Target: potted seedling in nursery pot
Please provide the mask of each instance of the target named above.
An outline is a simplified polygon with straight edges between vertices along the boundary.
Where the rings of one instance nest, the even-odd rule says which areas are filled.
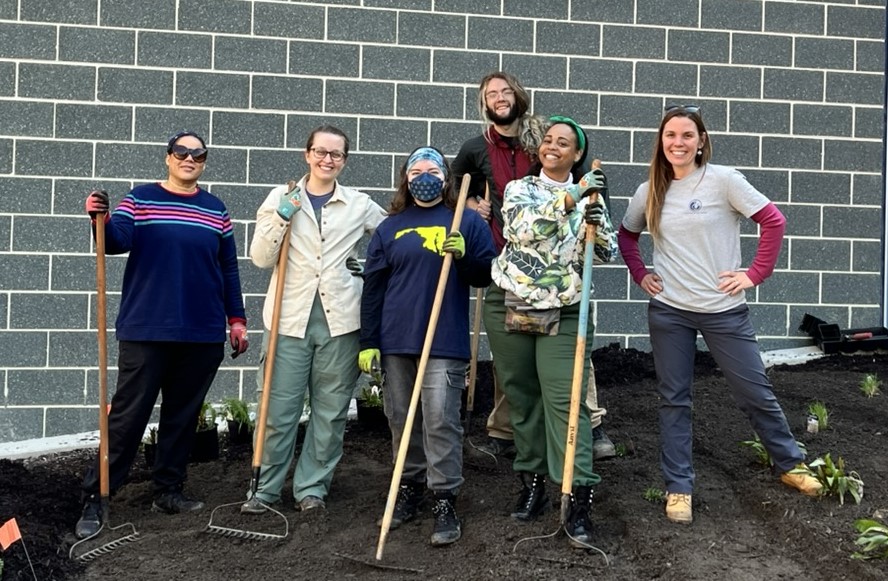
[[[254,422],[251,417],[248,406],[245,401],[237,398],[226,398],[223,402],[222,411],[227,423],[230,444],[247,444],[252,442],[254,426]]]
[[[368,385],[362,388],[359,395],[356,399],[358,423],[372,430],[384,430],[388,425],[387,419],[384,412],[383,395],[381,383],[374,380]]]
[[[158,427],[151,427],[149,430],[148,435],[143,439],[141,447],[146,464],[149,468],[152,468],[155,462],[157,447],[157,441]]]
[[[197,429],[191,453],[191,462],[202,462],[216,460],[219,456],[218,433],[216,422],[217,413],[214,407],[209,402],[204,402],[201,407],[198,417]]]

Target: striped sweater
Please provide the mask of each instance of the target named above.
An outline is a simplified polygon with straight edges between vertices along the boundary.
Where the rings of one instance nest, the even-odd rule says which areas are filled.
[[[116,325],[117,339],[126,341],[223,342],[226,337],[226,322],[232,319],[245,319],[233,229],[227,210],[218,198],[201,189],[191,194],[175,194],[156,184],[146,184],[133,189],[116,208],[106,226],[106,250],[109,255],[129,252],[123,279],[122,297]]]

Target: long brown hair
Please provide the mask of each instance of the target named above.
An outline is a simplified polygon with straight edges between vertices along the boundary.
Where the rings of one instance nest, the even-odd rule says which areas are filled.
[[[394,215],[404,211],[415,204],[412,196],[409,192],[407,176],[408,167],[407,162],[416,150],[422,147],[418,147],[410,153],[401,168],[400,175],[399,185],[393,196],[388,211],[388,215]],[[442,196],[444,205],[451,209],[456,209],[458,198],[458,192],[455,187],[453,174],[448,159],[436,148],[427,145],[442,155],[444,162],[445,175]]]
[[[700,152],[695,154],[695,161],[700,167],[708,163],[712,155],[712,149],[709,137],[698,109],[691,111],[681,107],[670,110],[665,114],[660,124],[653,146],[653,152],[649,170],[649,188],[645,212],[648,231],[654,238],[658,237],[661,214],[668,188],[675,176],[672,165],[666,158],[663,150],[662,139],[665,126],[671,119],[678,117],[684,117],[693,121],[703,141]]]
[[[545,133],[544,122],[541,118],[529,113],[530,98],[527,91],[514,75],[501,71],[497,71],[487,74],[480,82],[477,102],[478,112],[485,127],[489,126],[492,122],[487,113],[485,94],[490,81],[497,78],[503,80],[514,91],[516,111],[518,112],[518,139],[522,148],[533,158],[536,153]],[[486,139],[490,139],[486,128],[484,134]]]

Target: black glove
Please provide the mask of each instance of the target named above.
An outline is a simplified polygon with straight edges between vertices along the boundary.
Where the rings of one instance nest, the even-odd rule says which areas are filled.
[[[589,225],[602,226],[604,225],[605,217],[605,207],[601,202],[595,201],[587,204],[585,208],[584,215],[585,222]]]
[[[352,276],[359,277],[363,277],[363,267],[357,258],[351,257],[347,257],[345,265],[350,272]]]
[[[92,190],[86,200],[85,206],[87,212],[91,218],[95,219],[99,213],[107,213],[109,209],[109,197],[107,192],[103,190]]]

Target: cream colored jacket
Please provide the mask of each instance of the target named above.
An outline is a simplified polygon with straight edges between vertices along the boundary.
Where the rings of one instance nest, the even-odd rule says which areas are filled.
[[[337,184],[334,193],[321,212],[321,230],[309,200],[303,198],[303,208],[293,215],[288,247],[288,260],[279,331],[283,335],[299,338],[304,338],[315,294],[319,292],[331,335],[338,336],[360,329],[360,306],[363,281],[346,268],[346,259],[350,256],[357,257],[357,247],[365,233],[371,234],[386,215],[385,211],[363,192]],[[265,329],[271,329],[275,291],[278,274],[277,263],[283,235],[287,223],[276,212],[282,197],[287,194],[288,188],[284,185],[273,189],[257,211],[256,228],[250,247],[250,255],[254,264],[260,268],[274,268],[269,285],[263,311]],[[304,178],[298,182],[305,198],[305,182]]]

